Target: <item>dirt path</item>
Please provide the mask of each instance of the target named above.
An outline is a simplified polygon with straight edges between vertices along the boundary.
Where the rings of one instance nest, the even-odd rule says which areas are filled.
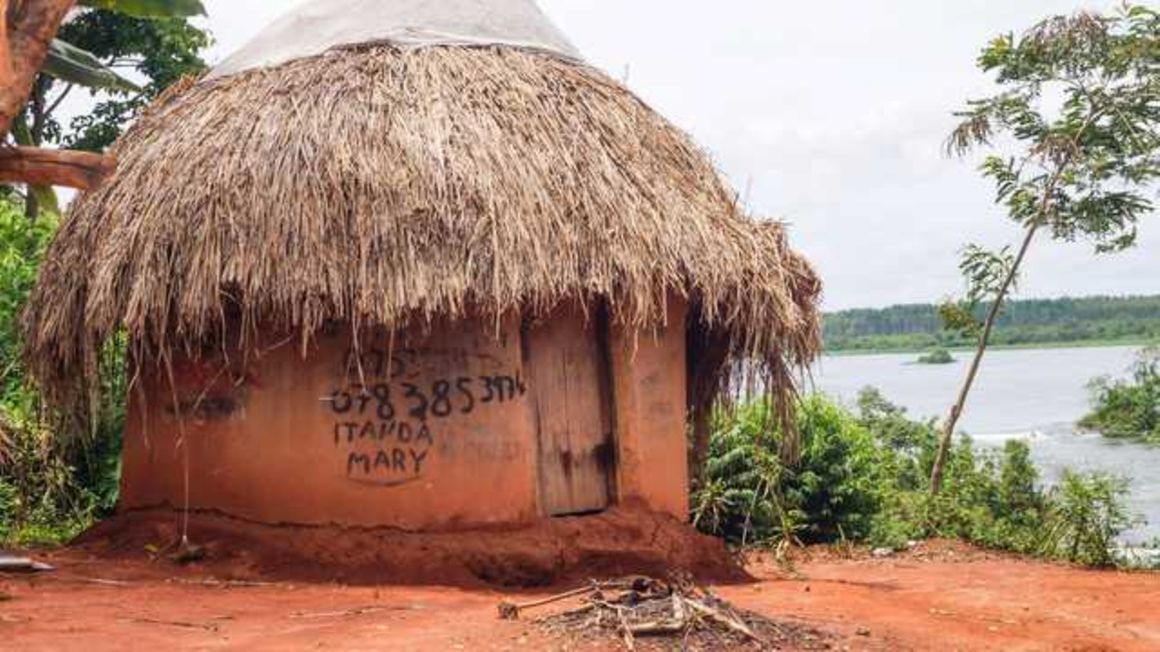
[[[0,576],[0,648],[36,650],[176,649],[521,650],[610,649],[610,643],[578,643],[550,636],[528,623],[498,620],[495,605],[502,599],[526,599],[549,591],[511,592],[439,587],[355,587],[333,584],[286,583],[231,585],[208,582],[194,570],[178,570],[168,565],[94,559],[72,550],[41,557],[58,566],[57,572],[33,577]],[[929,544],[912,553],[886,559],[843,559],[821,552],[797,563],[793,574],[761,559],[750,567],[759,582],[719,587],[719,593],[736,605],[775,617],[803,622],[833,633],[838,649],[1160,650],[1160,575],[1087,571],[984,554],[951,544]]]
[[[958,544],[937,543],[924,545],[915,553],[879,560],[863,555],[853,561],[826,556],[798,565],[798,579],[722,589],[722,594],[739,606],[826,624],[856,639],[848,643],[853,649],[1022,650],[1160,650],[1160,573],[1133,573],[1087,570],[979,552]],[[770,564],[758,564],[750,570],[763,579],[779,576]]]

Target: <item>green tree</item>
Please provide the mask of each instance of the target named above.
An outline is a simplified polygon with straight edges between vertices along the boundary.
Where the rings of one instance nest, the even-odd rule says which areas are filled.
[[[977,334],[977,350],[957,399],[945,422],[930,482],[931,493],[939,492],[953,435],[1007,296],[1014,289],[1029,248],[1041,232],[1058,241],[1089,240],[1099,253],[1117,252],[1135,245],[1139,219],[1154,208],[1148,196],[1160,172],[1160,13],[1147,7],[1125,5],[1115,15],[1103,16],[1085,12],[1047,19],[1019,37],[1009,34],[993,40],[978,59],[981,70],[995,73],[999,91],[992,97],[971,101],[947,143],[949,153],[963,155],[982,145],[991,149],[980,169],[995,184],[997,201],[1025,232],[1019,249],[990,252],[976,246],[968,247],[961,268],[968,280],[967,306],[946,306],[944,316],[958,328]],[[985,300],[990,305],[981,323],[970,318],[973,305]]]
[[[112,10],[94,9],[83,12],[61,27],[59,38],[89,54],[103,69],[124,73],[143,80],[140,85],[126,82],[91,88],[95,103],[89,113],[75,117],[67,127],[59,123],[56,113],[64,99],[74,91],[79,82],[57,79],[51,66],[38,75],[25,110],[18,119],[13,132],[18,144],[38,147],[50,144],[100,153],[105,150],[146,106],[169,86],[186,76],[201,73],[207,67],[200,54],[212,42],[209,34],[183,17],[138,17]],[[33,188],[26,197],[26,215],[34,219],[41,209],[56,210],[56,199],[50,188]]]
[[[1142,350],[1132,368],[1132,377],[1130,381],[1116,380],[1106,377],[1096,378],[1090,384],[1094,408],[1093,412],[1079,422],[1081,427],[1099,431],[1107,437],[1140,439],[1160,443],[1160,348],[1153,347]]]
[[[34,217],[40,203],[56,204],[49,186],[61,185],[88,191],[114,170],[114,158],[91,152],[58,150],[34,146],[35,136],[42,138],[50,133],[51,124],[31,117],[19,120],[31,108],[43,114],[56,108],[61,98],[49,102],[44,94],[34,98],[34,91],[43,90],[51,81],[41,78],[42,73],[59,80],[92,88],[140,91],[141,87],[104,64],[93,54],[56,36],[69,15],[76,17],[77,7],[118,12],[140,18],[171,18],[205,14],[200,0],[23,0],[5,4],[7,8],[0,49],[0,132],[6,140],[11,135],[17,145],[0,148],[0,181],[25,184],[29,187],[27,209]],[[10,188],[4,187],[5,197],[12,195]]]

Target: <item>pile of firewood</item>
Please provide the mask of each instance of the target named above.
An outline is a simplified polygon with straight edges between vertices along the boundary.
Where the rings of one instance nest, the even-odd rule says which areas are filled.
[[[536,601],[520,604],[505,602],[499,605],[500,618],[517,619],[530,610],[569,600],[580,603],[564,611],[539,617],[533,622],[552,633],[585,636],[612,636],[619,639],[627,650],[637,650],[639,639],[673,639],[681,641],[681,647],[728,649],[774,649],[792,639],[802,648],[827,649],[824,635],[798,626],[779,624],[757,614],[737,610],[705,588],[684,577],[663,581],[646,577],[629,577],[613,581],[592,581],[585,587]],[[799,640],[804,631],[806,641]]]

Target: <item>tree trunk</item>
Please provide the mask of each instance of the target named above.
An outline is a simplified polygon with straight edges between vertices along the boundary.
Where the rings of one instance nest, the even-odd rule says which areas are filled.
[[[693,441],[689,458],[690,479],[696,488],[703,484],[710,449],[714,400],[722,382],[721,375],[730,371],[725,368],[729,350],[727,341],[715,335],[698,320],[690,320],[686,336],[688,392],[687,400]]]
[[[32,85],[44,62],[50,45],[66,15],[74,6],[76,0],[0,0],[0,6],[5,18],[5,33],[0,38],[0,134],[7,135],[15,119],[19,114],[28,98]]]
[[[52,81],[43,74],[39,74],[33,83],[31,95],[27,104],[24,120],[28,127],[28,143],[20,142],[20,137],[16,139],[18,144],[39,148],[43,145],[45,129],[48,117],[46,113],[46,96]],[[39,217],[41,210],[40,198],[46,186],[28,185],[26,189],[25,206],[25,215],[28,220],[33,222]]]
[[[9,34],[10,24],[9,15],[11,11],[9,4],[11,0],[0,0],[0,17],[4,20],[3,29],[0,29],[0,93],[5,93],[8,89],[17,87],[15,66],[13,65],[11,39]],[[6,135],[8,127],[6,124],[4,131],[0,135]]]
[[[974,357],[956,401],[944,423],[940,438],[938,451],[933,464],[930,482],[930,491],[933,496],[941,491],[945,468],[956,427],[981,365],[996,320],[1004,302],[1017,276],[1039,226],[1037,221],[1027,227],[1026,234],[1018,254],[994,299],[987,315]]]

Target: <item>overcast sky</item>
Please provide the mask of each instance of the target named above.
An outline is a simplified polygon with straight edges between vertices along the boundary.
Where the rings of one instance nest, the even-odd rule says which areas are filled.
[[[972,64],[981,47],[996,34],[1025,28],[1048,14],[1069,13],[1082,6],[1107,9],[1114,3],[1059,0],[835,0],[825,3],[754,0],[541,0],[541,5],[592,63],[618,78],[703,145],[757,214],[789,221],[793,245],[811,258],[824,278],[826,309],[936,301],[962,289],[956,271],[957,253],[967,241],[993,245],[1016,241],[1018,234],[992,202],[992,190],[968,162],[948,160],[940,153],[943,139],[954,123],[950,113],[967,98],[988,92],[988,81]],[[1021,296],[1160,293],[1160,218],[1146,221],[1139,249],[1114,256],[1093,256],[1090,245],[1041,242],[1030,258]],[[209,55],[212,64],[234,50],[298,0],[206,0],[210,26],[218,42]]]

